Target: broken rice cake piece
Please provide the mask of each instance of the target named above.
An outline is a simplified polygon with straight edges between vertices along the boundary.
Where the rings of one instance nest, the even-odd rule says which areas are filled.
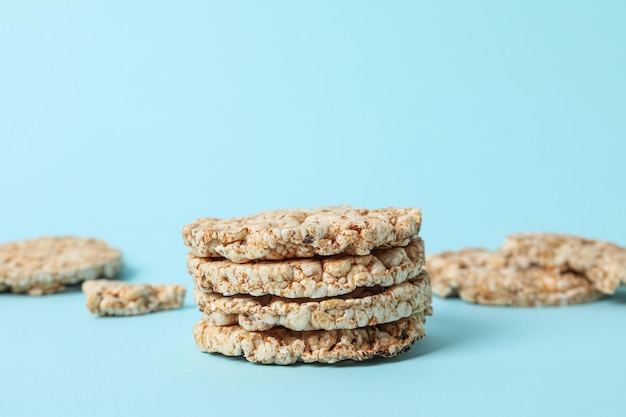
[[[103,316],[122,316],[137,315],[178,308],[183,305],[186,287],[176,284],[163,284],[159,285],[143,284],[133,284],[124,282],[102,279],[93,281],[87,281],[83,283],[82,288],[87,297],[86,306],[91,313]]]

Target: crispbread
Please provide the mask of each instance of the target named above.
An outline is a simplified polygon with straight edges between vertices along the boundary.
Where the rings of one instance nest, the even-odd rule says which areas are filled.
[[[431,306],[432,298],[428,274],[425,270],[420,276],[387,288],[379,287],[362,287],[347,295],[319,300],[305,299],[289,299],[273,296],[254,297],[250,296],[233,296],[227,297],[217,293],[204,293],[194,289],[195,302],[210,323],[217,325],[239,324],[243,328],[250,331],[265,330],[278,326],[282,326],[296,331],[319,330],[351,329],[395,321],[426,310]]]
[[[319,298],[335,296],[349,293],[360,287],[380,285],[385,287],[400,283],[419,274],[424,264],[424,243],[421,238],[417,238],[404,247],[399,247],[375,250],[369,255],[350,255],[276,261],[260,261],[243,264],[234,263],[227,260],[216,260],[212,258],[200,258],[191,254],[187,254],[187,267],[198,289],[207,292],[217,292],[224,295],[247,294],[256,296],[273,295],[289,298]]]
[[[100,280],[85,281],[82,285],[82,290],[87,295],[86,306],[90,312],[103,316],[123,316],[136,315],[178,308],[183,305],[186,290],[184,286],[173,284],[133,284],[124,282],[99,279]]]
[[[591,281],[598,290],[612,295],[620,284],[626,284],[626,248],[607,242],[568,235],[549,233],[522,233],[507,236],[502,249],[503,254],[511,259],[511,262],[521,266],[535,265],[546,268],[555,268],[561,271],[571,271],[583,275]]]
[[[279,327],[264,331],[248,331],[236,325],[216,326],[202,319],[194,327],[193,332],[196,343],[201,351],[219,353],[229,356],[244,356],[248,361],[260,363],[285,365],[297,362],[312,362],[333,363],[348,359],[359,361],[369,359],[375,356],[390,357],[408,351],[413,343],[425,335],[423,324],[425,320],[423,313],[418,313],[409,317],[390,323],[350,330],[319,330],[299,332]]]
[[[500,269],[506,266],[506,260],[501,256],[486,249],[478,248],[466,248],[457,252],[453,251],[447,251],[436,254],[432,254],[427,257],[427,267],[431,275],[431,280],[432,292],[441,297],[457,296],[459,292],[459,288],[467,282],[467,277],[468,273],[471,269],[484,268],[490,270]]]
[[[501,253],[478,248],[468,248],[457,252],[446,252],[428,256],[427,267],[431,274],[432,292],[442,297],[458,295],[464,300],[481,304],[523,306],[554,306],[583,303],[602,298],[602,293],[596,290],[591,282],[581,275],[533,266],[522,267],[513,263]]]
[[[348,206],[336,206],[311,209],[286,209],[263,212],[257,215],[227,219],[204,218],[182,228],[183,240],[193,254],[202,257],[224,257],[234,262],[241,263],[253,260],[273,260],[297,258],[308,258],[318,255],[327,256],[340,254],[367,255],[371,250],[380,247],[405,246],[418,236],[421,224],[421,208],[402,209],[390,208],[373,210],[352,208]]]
[[[113,278],[120,270],[122,265],[121,254],[119,250],[110,248],[106,242],[89,238],[71,237],[41,237],[35,239],[31,239],[0,245],[0,289],[9,290],[15,293],[27,293],[31,295],[37,295],[48,294],[63,291],[66,284],[71,284],[100,277]]]
[[[492,270],[484,268],[480,270],[471,270],[468,275],[468,281],[459,289],[459,296],[467,301],[483,304],[520,306],[524,307],[543,306],[561,306],[584,303],[600,299],[605,295],[596,290],[591,282],[579,275],[571,273],[562,273],[555,270],[533,267],[522,269],[515,267],[508,267],[502,269]]]

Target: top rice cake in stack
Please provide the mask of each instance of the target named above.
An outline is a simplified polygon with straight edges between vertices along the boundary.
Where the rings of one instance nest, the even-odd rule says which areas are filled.
[[[251,362],[285,364],[299,361],[332,363],[346,359],[363,360],[378,356],[389,357],[407,351],[414,342],[424,336],[424,317],[432,313],[430,279],[424,267],[424,244],[420,237],[421,210],[417,208],[403,209],[391,208],[372,210],[341,206],[312,209],[287,209],[263,212],[257,215],[227,219],[203,218],[183,227],[183,240],[190,250],[186,263],[195,283],[194,298],[204,316],[194,328],[195,341],[202,351],[244,357]]]

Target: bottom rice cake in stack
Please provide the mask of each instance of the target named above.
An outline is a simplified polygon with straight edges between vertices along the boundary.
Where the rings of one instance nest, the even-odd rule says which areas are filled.
[[[200,219],[183,228],[184,243],[191,249],[187,259],[188,270],[195,282],[194,298],[204,317],[194,326],[194,338],[200,350],[232,356],[243,356],[250,362],[288,364],[299,361],[332,363],[347,359],[364,360],[377,356],[390,357],[409,350],[412,344],[424,336],[425,316],[432,314],[430,280],[424,267],[424,243],[418,235],[421,223],[421,209],[390,209],[370,210],[341,206],[307,210],[289,209],[264,212],[257,215],[223,220],[211,218]]]

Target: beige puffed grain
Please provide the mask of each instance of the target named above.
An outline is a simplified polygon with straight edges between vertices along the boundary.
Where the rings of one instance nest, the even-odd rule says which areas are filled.
[[[0,245],[0,290],[37,295],[48,294],[63,291],[66,285],[94,279],[99,277],[112,278],[120,271],[122,265],[121,252],[116,249],[110,248],[106,242],[90,238],[72,237],[40,237],[40,238],[24,240]]]
[[[160,311],[178,308],[183,305],[186,290],[184,286],[173,284],[134,284],[118,281],[100,280],[86,281],[82,284],[82,290],[87,295],[86,306],[91,313],[103,316],[125,316],[145,314]]]
[[[275,328],[264,331],[248,331],[236,325],[224,326],[215,326],[202,319],[193,327],[194,338],[200,350],[204,352],[215,352],[230,356],[244,356],[248,361],[260,363],[285,365],[297,362],[312,362],[333,363],[344,360],[362,361],[376,356],[389,357],[408,351],[413,343],[425,335],[424,326],[424,314],[419,313],[395,322],[351,330],[320,330],[299,332],[283,328]]]
[[[327,256],[340,254],[359,255],[368,255],[372,249],[381,247],[405,246],[418,236],[421,224],[421,209],[415,208],[403,209],[391,208],[373,210],[353,208],[348,206],[336,206],[311,209],[286,209],[263,212],[256,215],[226,219],[204,218],[182,228],[183,240],[193,254],[202,257],[223,257],[240,264],[252,260],[274,260],[296,258],[308,258],[317,255]]]
[[[187,255],[187,266],[197,288],[206,292],[217,292],[224,295],[247,294],[256,296],[269,295],[291,298],[319,298],[335,296],[349,293],[360,287],[380,285],[385,287],[404,282],[407,278],[417,276],[424,266],[424,242],[419,237],[404,247],[375,250],[369,255],[355,256],[333,256],[329,257],[276,261],[262,261],[240,264],[225,260],[218,260]]]
[[[428,274],[424,271],[419,277],[387,288],[379,287],[362,287],[347,295],[319,300],[305,299],[290,299],[273,296],[256,297],[239,295],[227,297],[217,293],[204,293],[194,289],[195,302],[210,323],[218,325],[237,324],[249,331],[264,330],[279,326],[298,331],[311,330],[320,330],[351,329],[395,321],[426,310],[431,305],[432,299]]]
[[[430,272],[433,293],[442,297],[459,295],[464,300],[482,304],[520,306],[561,306],[592,301],[602,297],[602,293],[596,290],[591,282],[582,275],[534,266],[519,266],[501,253],[478,248],[467,248],[457,252],[448,251],[438,254],[429,255],[427,259],[427,267]]]
[[[555,270],[533,267],[522,269],[515,267],[508,267],[503,269],[493,270],[486,269],[469,271],[468,280],[460,289],[459,296],[464,300],[481,304],[518,306],[525,307],[552,306],[563,306],[588,302],[597,300],[606,295],[596,290],[591,282],[579,275],[571,273],[562,273]]]
[[[432,292],[441,297],[457,296],[459,292],[459,288],[467,281],[468,272],[475,269],[496,270],[500,269],[506,266],[506,259],[498,254],[482,248],[466,248],[459,251],[447,251],[436,254],[432,254],[427,257],[427,268],[431,275],[431,280]]]
[[[626,284],[626,248],[607,242],[568,235],[549,233],[522,233],[507,236],[501,252],[512,260],[510,262],[523,267],[533,265],[548,268],[554,268],[564,272],[571,271],[583,275],[591,281],[598,290],[606,294],[613,294],[620,284]]]

